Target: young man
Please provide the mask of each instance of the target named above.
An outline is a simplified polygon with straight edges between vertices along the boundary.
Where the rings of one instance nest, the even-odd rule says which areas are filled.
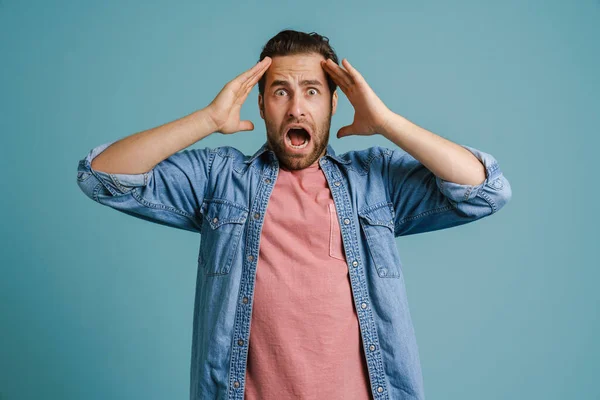
[[[511,199],[511,188],[493,156],[468,146],[455,144],[416,125],[389,110],[346,59],[341,66],[326,37],[286,30],[273,37],[265,46],[257,64],[228,83],[206,108],[161,126],[92,149],[78,166],[78,185],[93,200],[133,216],[169,226],[201,233],[191,359],[191,399],[424,399],[424,393],[419,356],[405,290],[401,260],[395,242],[395,237],[443,229],[472,222],[495,213]],[[255,129],[252,122],[239,120],[242,105],[255,84],[259,84],[258,105],[266,127],[266,143],[250,157],[231,146],[182,150],[213,133],[229,134]],[[331,119],[337,108],[338,85],[356,110],[353,123],[340,129],[337,136],[381,134],[392,142],[390,148],[378,146],[337,155],[328,143]]]

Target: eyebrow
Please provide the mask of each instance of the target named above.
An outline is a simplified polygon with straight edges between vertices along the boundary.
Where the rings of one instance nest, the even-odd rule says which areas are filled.
[[[304,80],[300,82],[301,87],[302,86],[312,85],[315,86],[323,86],[323,84],[318,80]],[[289,82],[285,80],[274,80],[270,85],[270,87],[278,86],[282,86],[289,87],[291,86]]]

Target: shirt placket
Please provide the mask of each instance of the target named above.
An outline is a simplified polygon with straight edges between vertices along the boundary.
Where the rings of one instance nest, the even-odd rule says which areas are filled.
[[[361,332],[361,338],[366,359],[371,385],[371,392],[376,400],[389,399],[385,377],[382,356],[368,292],[363,264],[360,254],[357,231],[357,223],[346,183],[342,176],[338,167],[327,158],[321,158],[320,164],[328,183],[338,215],[349,271],[352,292]]]
[[[244,400],[245,377],[249,343],[253,293],[255,285],[256,269],[259,256],[259,246],[261,233],[267,206],[277,178],[279,169],[277,161],[271,157],[272,163],[264,169],[251,210],[247,230],[245,251],[239,292],[234,325],[234,331],[232,341],[232,350],[229,374],[229,400]]]

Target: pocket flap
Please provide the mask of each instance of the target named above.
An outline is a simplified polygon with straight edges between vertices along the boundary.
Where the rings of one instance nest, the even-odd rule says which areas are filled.
[[[374,225],[385,226],[394,231],[394,212],[392,207],[392,203],[382,203],[377,205],[368,207],[359,212],[359,216],[369,225]]]
[[[233,203],[222,200],[213,200],[204,201],[201,207],[201,212],[208,223],[209,221],[210,227],[214,230],[224,224],[232,223],[243,224],[246,220],[248,214],[248,210],[241,206]]]

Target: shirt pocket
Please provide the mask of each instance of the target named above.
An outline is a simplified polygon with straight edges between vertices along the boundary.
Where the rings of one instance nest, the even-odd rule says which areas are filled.
[[[235,204],[225,200],[213,199],[204,201],[201,207],[201,212],[203,216],[203,221],[201,231],[201,242],[198,260],[199,266],[205,270],[207,276],[222,275],[228,274],[241,244],[241,238],[248,213],[248,209],[240,205]]]
[[[329,236],[329,253],[330,257],[345,261],[344,251],[340,228],[336,210],[334,202],[328,205],[329,209],[329,219],[330,223]]]
[[[394,223],[392,203],[383,203],[372,207],[368,207],[359,213],[359,220],[367,241],[367,246],[372,259],[375,265],[378,275],[383,278],[399,278],[401,273],[401,262],[395,240],[394,231]]]

